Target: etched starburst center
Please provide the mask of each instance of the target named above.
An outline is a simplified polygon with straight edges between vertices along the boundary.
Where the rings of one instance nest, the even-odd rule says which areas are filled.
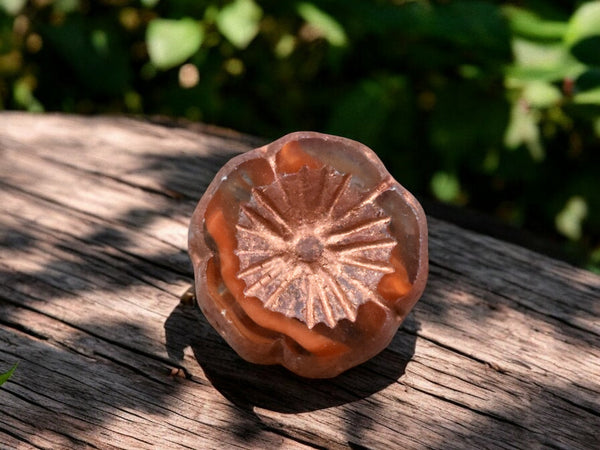
[[[376,286],[385,274],[395,272],[390,262],[391,252],[396,243],[391,237],[388,227],[391,219],[376,202],[377,197],[386,190],[384,184],[367,193],[352,185],[352,176],[342,174],[329,167],[314,169],[303,167],[298,173],[277,175],[273,184],[253,188],[250,200],[241,206],[236,234],[238,246],[235,252],[240,262],[238,277],[247,284],[243,294],[261,299],[265,308],[302,321],[310,328],[321,322],[333,328],[341,319],[355,320],[359,306],[369,301],[381,302]]]
[[[320,241],[317,237],[313,236],[309,236],[300,239],[297,243],[295,247],[295,253],[299,260],[308,263],[313,263],[319,261],[323,253],[324,248]]]

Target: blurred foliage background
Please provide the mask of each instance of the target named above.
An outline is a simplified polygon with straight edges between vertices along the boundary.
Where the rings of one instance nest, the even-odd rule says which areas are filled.
[[[377,151],[397,179],[418,195],[494,214],[506,223],[524,228],[564,246],[566,252],[581,265],[600,272],[600,1],[506,1],[310,0],[306,1],[254,0],[0,0],[0,108],[34,111],[59,111],[82,114],[115,113],[174,116],[210,123],[269,138],[302,129],[326,132],[358,139]]]

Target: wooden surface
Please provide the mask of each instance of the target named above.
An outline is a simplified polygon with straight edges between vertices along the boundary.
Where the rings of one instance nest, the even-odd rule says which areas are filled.
[[[518,448],[600,448],[600,277],[530,251],[430,218],[430,277],[426,292],[387,350],[371,361],[332,380],[310,381],[295,377],[280,367],[258,366],[243,362],[216,334],[195,307],[179,301],[192,282],[192,271],[186,252],[187,223],[196,203],[218,167],[233,154],[258,145],[259,140],[206,127],[180,128],[121,118],[81,118],[68,116],[1,113],[0,124],[0,373],[19,361],[15,374],[0,390],[0,447],[37,448],[231,448]]]

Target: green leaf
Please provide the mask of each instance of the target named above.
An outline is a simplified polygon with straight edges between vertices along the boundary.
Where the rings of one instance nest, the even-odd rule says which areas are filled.
[[[596,87],[598,88],[588,90],[574,95],[573,98],[573,102],[580,105],[600,105],[600,87]]]
[[[536,14],[521,8],[509,5],[502,8],[502,10],[508,19],[509,25],[514,34],[532,40],[562,40],[567,30],[567,22],[544,20]]]
[[[219,30],[234,46],[240,49],[246,48],[258,33],[260,21],[263,14],[262,9],[252,0],[235,0],[234,2],[224,7],[219,13],[216,19],[216,23]]]
[[[599,275],[600,275],[600,248],[597,248],[597,249],[591,252],[587,269]]]
[[[159,69],[166,70],[177,66],[181,64],[198,51],[202,43],[204,36],[203,28],[198,22],[190,18],[184,18],[180,19],[154,19],[149,23],[146,34],[146,39],[150,61]]]
[[[425,32],[445,42],[451,43],[462,50],[469,49],[475,49],[479,51],[486,51],[489,56],[509,59],[510,53],[509,40],[510,36],[506,21],[498,7],[490,1],[468,1],[432,2],[419,3],[424,11],[422,26]],[[433,7],[427,3],[440,4]],[[412,23],[407,26],[412,27]]]
[[[151,9],[152,8],[158,4],[159,0],[141,0],[141,2],[143,6]]]
[[[486,58],[508,60],[511,56],[509,42],[510,35],[506,20],[497,5],[489,1],[422,1],[356,1],[337,2],[340,16],[343,14],[347,32],[351,36],[353,41],[359,41],[367,35],[383,39],[382,44],[392,53],[397,46],[396,36],[402,36],[409,41],[413,52],[416,45],[423,40],[430,44],[445,43],[439,46],[456,63],[456,56],[451,52],[456,48],[472,56],[472,52],[483,53]],[[417,52],[419,59],[427,58]],[[440,64],[434,60],[429,64]]]
[[[285,58],[291,55],[296,45],[295,37],[289,34],[286,34],[281,37],[279,41],[276,45],[274,50],[275,54],[278,58]]]
[[[444,202],[452,202],[457,200],[460,194],[460,184],[458,178],[453,174],[445,172],[436,172],[431,179],[430,185],[432,191],[437,199]]]
[[[600,35],[600,1],[591,1],[581,5],[572,16],[569,22],[567,31],[565,35],[564,40],[567,45],[571,45],[583,38]]]
[[[528,105],[535,108],[548,108],[558,103],[562,98],[562,93],[557,87],[547,82],[541,81],[535,81],[526,83],[523,89],[522,96]]]
[[[30,84],[24,79],[19,79],[14,83],[13,88],[13,96],[14,100],[19,106],[24,108],[30,112],[43,112],[44,110],[43,105],[34,96]]]
[[[545,151],[542,144],[540,132],[538,124],[539,120],[539,112],[528,108],[520,101],[516,101],[513,106],[511,113],[510,121],[505,133],[505,145],[510,149],[515,149],[522,145],[526,146],[531,156],[534,161],[542,161],[545,157]]]
[[[582,4],[572,16],[566,33],[564,39],[565,44],[570,48],[572,54],[580,61],[586,64],[595,65],[600,65],[600,1],[593,1]]]
[[[575,80],[575,84],[573,100],[574,103],[580,105],[591,105],[600,106],[600,68],[593,68],[583,73]]]
[[[16,369],[18,365],[18,363],[15,363],[7,372],[0,374],[0,386],[6,382],[12,375]]]
[[[585,199],[579,196],[573,196],[568,201],[562,211],[558,213],[555,219],[555,226],[560,233],[572,240],[577,240],[581,238],[582,232],[582,223],[588,214],[588,207]]]
[[[0,8],[10,15],[16,16],[26,4],[26,0],[0,0]]]
[[[55,0],[53,3],[54,10],[60,13],[67,14],[71,13],[77,10],[80,6],[80,0]]]
[[[575,93],[586,91],[600,87],[600,68],[592,68],[581,74],[575,81]]]
[[[297,10],[300,16],[309,24],[314,28],[319,31],[322,36],[333,46],[338,47],[343,47],[347,45],[347,36],[343,27],[334,18],[311,3],[303,3],[305,2],[297,4]]]
[[[568,51],[562,44],[550,43],[541,43],[515,38],[513,41],[513,51],[515,59],[515,63],[507,69],[507,77],[525,81],[557,81],[569,77],[574,78],[585,70],[585,66],[580,63],[571,56]]]

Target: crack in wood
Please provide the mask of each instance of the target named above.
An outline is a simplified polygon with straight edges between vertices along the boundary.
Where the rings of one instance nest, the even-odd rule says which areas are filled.
[[[38,340],[48,340],[49,337],[41,334],[22,324],[16,322],[10,321],[3,319],[0,315],[0,324],[7,328],[15,330]],[[0,294],[0,301],[4,301],[4,300]]]
[[[538,432],[527,427],[513,420],[497,415],[499,414],[492,413],[471,407],[465,404],[452,399],[447,398],[441,395],[428,392],[420,388],[411,385],[411,388],[424,393],[432,396],[438,399],[443,401],[465,409],[476,414],[513,426],[516,428],[530,432],[534,434],[539,434]]]
[[[37,449],[43,449],[45,448],[34,444],[29,440],[22,436],[17,433],[7,429],[0,425],[0,434],[4,434],[11,437],[17,441],[30,446]],[[4,443],[3,442],[1,435],[0,438],[0,444]]]

